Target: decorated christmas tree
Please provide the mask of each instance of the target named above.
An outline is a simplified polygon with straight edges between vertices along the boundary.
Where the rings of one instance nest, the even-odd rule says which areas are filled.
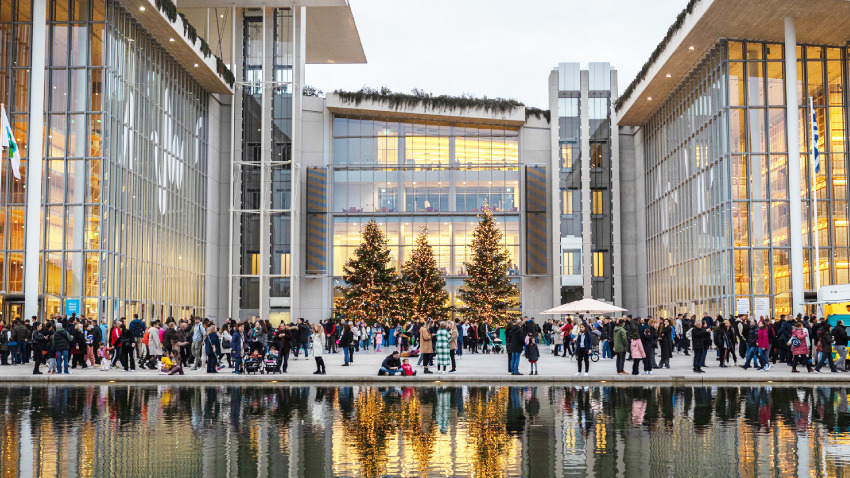
[[[365,320],[369,322],[387,320],[397,309],[395,302],[398,280],[395,268],[390,265],[391,258],[386,236],[377,223],[372,220],[363,228],[361,245],[355,250],[355,256],[347,261],[343,270],[343,278],[345,285],[336,287],[343,295],[337,299],[336,308],[346,320]]]
[[[519,306],[515,298],[518,291],[516,285],[512,283],[508,277],[508,272],[512,266],[509,253],[502,241],[502,233],[496,226],[490,209],[485,206],[480,216],[480,221],[473,234],[471,261],[465,262],[467,273],[463,286],[459,290],[461,299],[467,308],[466,317],[475,320],[490,320],[493,325],[503,325],[511,315],[509,310]]]
[[[401,277],[398,296],[401,310],[406,319],[422,319],[449,320],[448,294],[445,289],[445,279],[440,275],[433,249],[428,242],[427,229],[423,229],[417,237],[415,246],[409,258],[401,267]]]

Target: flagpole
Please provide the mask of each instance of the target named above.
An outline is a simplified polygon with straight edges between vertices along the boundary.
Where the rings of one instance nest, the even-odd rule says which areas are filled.
[[[817,186],[817,148],[816,115],[813,104],[813,99],[810,95],[809,101],[811,120],[810,132],[811,134],[811,145],[810,164],[812,176],[811,184],[812,204],[813,230],[813,238],[814,242],[813,246],[815,263],[814,273],[815,294],[820,287],[819,246],[819,233],[818,220],[817,197],[816,184]],[[816,306],[815,317],[817,314],[817,308]]]

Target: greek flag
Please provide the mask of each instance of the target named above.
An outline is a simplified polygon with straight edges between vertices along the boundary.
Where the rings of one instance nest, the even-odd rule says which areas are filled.
[[[820,169],[819,155],[818,144],[819,137],[817,124],[817,120],[815,112],[813,105],[813,100],[810,96],[811,125],[812,123],[812,146],[814,166],[815,174],[818,174]]]
[[[20,170],[21,158],[19,150],[4,107],[0,105],[0,114],[3,114],[0,118],[0,153],[4,148],[8,148],[13,173],[16,179],[21,179]]]

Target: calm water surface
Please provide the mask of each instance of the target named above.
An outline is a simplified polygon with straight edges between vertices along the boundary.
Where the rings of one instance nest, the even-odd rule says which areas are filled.
[[[847,476],[844,466],[850,463],[850,416],[846,389],[827,387],[804,388],[782,387],[465,387],[417,386],[413,387],[161,386],[112,385],[80,387],[0,387],[0,477],[35,476],[243,477],[248,476],[616,476]]]

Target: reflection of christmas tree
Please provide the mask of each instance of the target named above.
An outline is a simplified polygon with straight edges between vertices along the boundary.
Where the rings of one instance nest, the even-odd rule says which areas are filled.
[[[502,243],[502,234],[496,225],[490,209],[485,206],[479,223],[474,232],[471,247],[472,259],[464,264],[468,272],[464,284],[459,290],[461,299],[468,308],[466,316],[474,320],[489,320],[495,324],[504,324],[511,314],[509,309],[519,306],[515,298],[518,291],[517,286],[510,281],[507,274],[511,267],[511,260],[508,250]]]
[[[355,449],[358,455],[362,468],[362,476],[371,477],[379,476],[384,474],[387,461],[387,447],[389,439],[396,430],[396,425],[394,419],[395,413],[387,409],[380,393],[370,389],[359,394],[354,401],[354,413],[352,418],[346,422],[344,427],[347,445]]]
[[[337,300],[336,307],[347,320],[364,319],[371,321],[382,320],[395,310],[395,299],[397,280],[395,268],[390,265],[390,252],[387,246],[388,241],[380,226],[372,220],[363,228],[361,245],[355,250],[355,256],[346,262],[343,272],[344,286],[336,287],[343,295]]]
[[[401,423],[404,436],[411,443],[420,475],[425,477],[428,473],[428,466],[431,462],[431,458],[437,438],[432,416],[433,404],[427,404],[420,401],[419,396],[422,390],[416,390],[403,405]]]
[[[416,244],[409,258],[401,267],[401,277],[398,294],[400,307],[406,314],[407,318],[445,320],[449,319],[448,308],[449,297],[445,289],[445,279],[440,275],[433,249],[428,242],[427,229],[423,228],[416,240]]]
[[[489,391],[484,389],[471,390],[468,402],[468,441],[474,469],[474,476],[500,476],[504,475],[507,463],[507,459],[513,447],[511,436],[507,433],[506,424],[506,410],[508,402],[508,390],[505,386],[488,397]]]

